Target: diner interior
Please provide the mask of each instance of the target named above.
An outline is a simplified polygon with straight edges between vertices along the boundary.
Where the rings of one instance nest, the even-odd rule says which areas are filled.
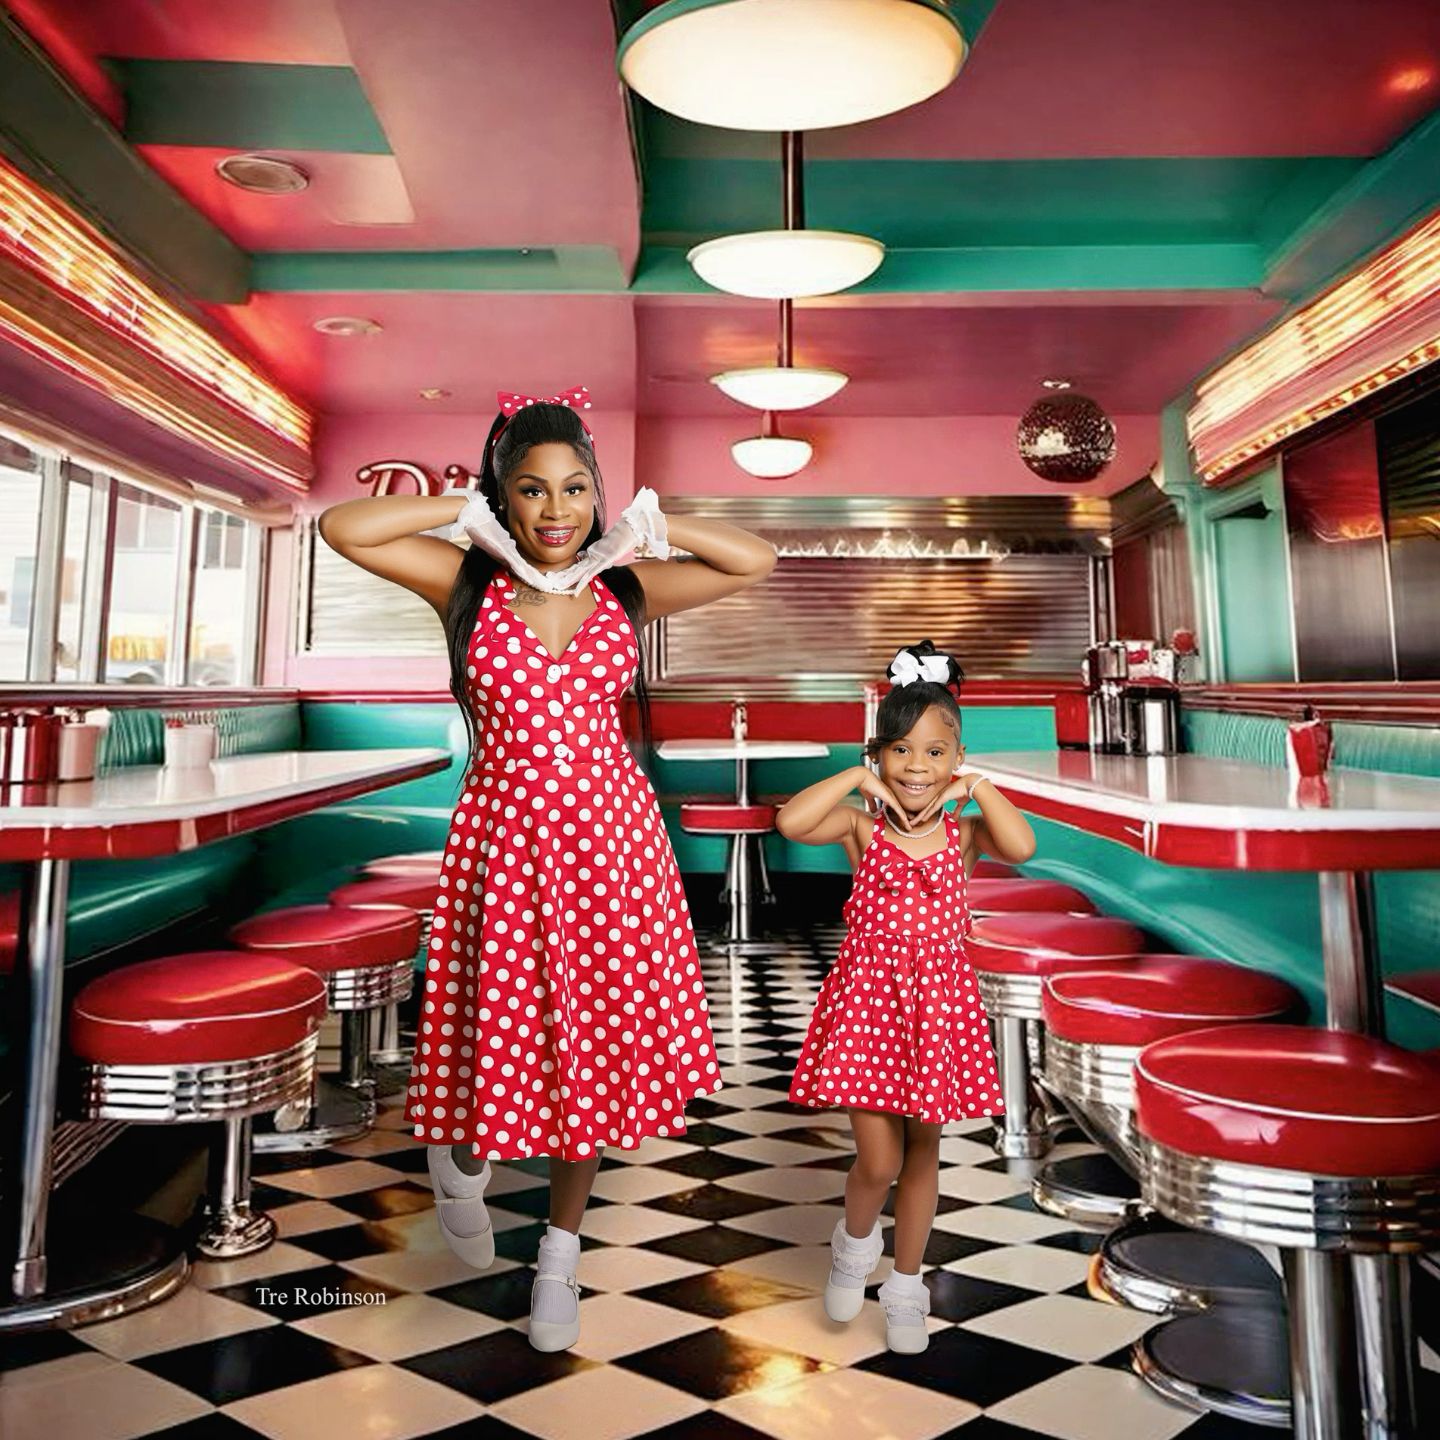
[[[1440,1434],[1440,4],[1425,0],[435,0],[0,0],[0,1435],[6,1440],[412,1440],[851,1440],[1417,1439]],[[532,1349],[524,1327],[548,1202],[545,1159],[496,1161],[488,1191],[498,1259],[482,1274],[446,1248],[405,1102],[443,851],[470,753],[432,607],[347,561],[317,533],[319,513],[349,499],[473,488],[501,391],[544,399],[583,384],[610,518],[648,486],[667,515],[729,521],[773,543],[777,567],[756,587],[647,627],[648,773],[686,883],[724,1087],[688,1107],[686,1130],[605,1153],[580,1233],[581,1341],[559,1354]],[[862,755],[896,650],[926,639],[959,659],[965,753],[1031,823],[1037,848],[1018,868],[983,859],[968,882],[968,954],[999,1056],[1004,1115],[945,1127],[923,1354],[890,1352],[873,1286],[853,1325],[827,1321],[820,1297],[853,1149],[845,1115],[787,1099],[812,1007],[843,934],[846,855],[781,836],[777,808]]]

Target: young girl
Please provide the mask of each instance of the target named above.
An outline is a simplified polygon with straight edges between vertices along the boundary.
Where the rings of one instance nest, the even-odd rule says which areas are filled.
[[[865,1284],[883,1254],[879,1215],[896,1180],[894,1269],[880,1291],[890,1350],[916,1354],[928,1346],[929,1293],[919,1276],[938,1197],[938,1149],[944,1124],[1000,1113],[999,1084],[985,1014],[962,946],[970,925],[965,878],[982,852],[1016,864],[1034,855],[1034,833],[1020,812],[978,771],[964,771],[957,695],[961,668],[927,641],[899,652],[887,671],[893,687],[882,702],[866,753],[879,771],[856,765],[797,794],[779,813],[778,828],[789,839],[809,844],[841,844],[855,874],[844,914],[849,931],[823,984],[790,1090],[791,1101],[811,1107],[846,1106],[858,1154],[845,1186],[845,1218],[836,1224],[825,1304],[830,1319],[849,1322],[861,1311]],[[974,798],[981,817],[959,820],[944,807]],[[843,802],[856,790],[877,808],[875,815]]]

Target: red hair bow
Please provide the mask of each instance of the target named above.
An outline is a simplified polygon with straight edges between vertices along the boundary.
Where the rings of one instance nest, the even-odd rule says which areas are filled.
[[[582,426],[593,441],[593,434],[582,413],[593,408],[587,386],[577,386],[545,398],[528,396],[515,392],[497,391],[497,401],[500,411],[509,419],[526,407],[539,403],[559,405],[574,409],[579,415]]]

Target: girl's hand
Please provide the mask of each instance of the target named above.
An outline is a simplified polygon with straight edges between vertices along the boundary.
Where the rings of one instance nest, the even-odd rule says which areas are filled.
[[[914,819],[917,825],[923,825],[928,819],[932,819],[951,801],[960,801],[960,805],[971,797],[971,782],[978,784],[986,777],[976,772],[969,775],[957,775]]]
[[[857,778],[855,789],[864,798],[878,802],[882,814],[887,808],[906,830],[913,828],[912,821],[888,787],[870,769],[862,767],[863,773]]]

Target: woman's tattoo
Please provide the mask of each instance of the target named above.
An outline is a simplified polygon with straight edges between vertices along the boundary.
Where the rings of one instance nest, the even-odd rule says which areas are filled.
[[[522,583],[516,586],[516,601],[521,604],[528,605],[542,605],[546,603],[548,598],[545,592],[540,591],[526,584]]]

